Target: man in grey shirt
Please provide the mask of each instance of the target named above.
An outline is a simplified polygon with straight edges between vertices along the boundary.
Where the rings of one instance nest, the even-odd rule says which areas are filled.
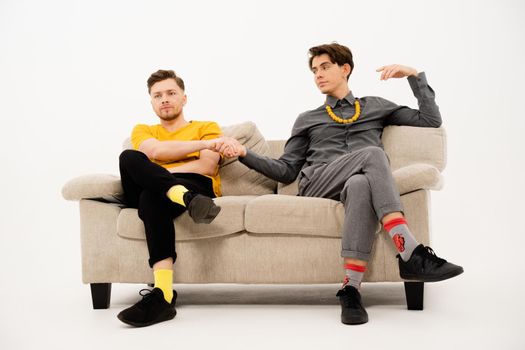
[[[368,97],[356,98],[349,89],[348,80],[354,67],[352,52],[345,46],[334,43],[310,48],[309,64],[317,86],[327,96],[325,105],[299,115],[284,149],[284,154],[278,159],[273,159],[253,153],[233,138],[225,137],[217,140],[216,150],[228,157],[238,157],[242,163],[272,179],[284,183],[292,183],[299,175],[299,195],[328,198],[341,201],[345,207],[345,218],[342,239],[342,253],[346,271],[342,288],[337,292],[342,308],[341,321],[346,324],[360,324],[368,322],[368,315],[362,305],[359,290],[372,247],[378,220],[382,223],[397,248],[400,273],[402,279],[425,282],[441,281],[461,274],[464,269],[436,256],[432,249],[419,244],[411,233],[404,217],[399,195],[394,183],[388,159],[383,149],[381,138],[383,127],[390,125],[402,125],[422,127],[440,127],[441,119],[434,92],[427,83],[425,74],[407,66],[391,65],[378,68],[382,80],[407,77],[411,88],[418,101],[419,110],[401,106],[380,97]]]

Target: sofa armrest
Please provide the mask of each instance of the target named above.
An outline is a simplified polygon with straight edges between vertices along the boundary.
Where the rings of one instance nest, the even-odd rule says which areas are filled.
[[[123,191],[120,178],[118,176],[105,174],[92,174],[77,177],[72,179],[65,184],[62,189],[62,195],[67,200],[78,201],[82,199],[102,199],[111,202],[122,202]]]
[[[435,190],[440,190],[443,185],[443,180],[440,171],[433,165],[419,163],[406,166],[393,171],[393,175],[396,186],[400,194],[401,195],[422,189]]]

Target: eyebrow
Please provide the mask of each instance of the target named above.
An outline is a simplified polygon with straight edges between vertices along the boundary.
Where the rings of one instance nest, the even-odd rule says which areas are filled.
[[[328,61],[324,61],[318,65],[319,67],[329,64],[333,64],[332,62]],[[316,68],[318,67],[316,65],[315,67],[311,67],[311,71],[312,70]]]
[[[153,91],[152,95],[156,95],[164,92],[178,92],[174,89],[169,89],[167,90],[160,91],[154,92]]]

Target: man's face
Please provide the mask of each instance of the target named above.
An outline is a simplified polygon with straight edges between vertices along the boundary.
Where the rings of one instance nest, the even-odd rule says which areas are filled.
[[[150,88],[151,103],[154,110],[158,117],[166,121],[170,121],[175,119],[181,115],[183,107],[186,103],[186,96],[181,88],[176,84],[175,80],[170,78],[156,83]]]
[[[313,57],[311,70],[314,74],[314,80],[317,86],[323,94],[330,94],[338,89],[343,84],[347,84],[346,76],[350,73],[350,64],[345,64],[342,66],[331,62],[330,57],[326,54]]]

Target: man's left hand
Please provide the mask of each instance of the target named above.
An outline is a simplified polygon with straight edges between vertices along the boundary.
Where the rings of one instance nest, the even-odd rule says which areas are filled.
[[[411,76],[417,76],[418,73],[417,70],[411,67],[401,65],[397,64],[392,64],[394,65],[389,65],[378,68],[375,72],[382,72],[380,80],[387,80],[391,78],[401,78]]]

